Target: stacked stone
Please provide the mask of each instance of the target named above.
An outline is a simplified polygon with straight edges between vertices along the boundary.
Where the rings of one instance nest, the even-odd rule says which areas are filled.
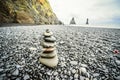
[[[54,37],[52,32],[51,31],[50,32],[48,28],[45,33],[42,35],[44,36],[42,44],[43,48],[43,50],[41,54],[40,55],[40,59],[39,59],[41,63],[49,67],[53,67],[57,66],[58,62],[58,60],[57,51],[55,47],[56,43],[55,40],[56,42],[56,38]]]

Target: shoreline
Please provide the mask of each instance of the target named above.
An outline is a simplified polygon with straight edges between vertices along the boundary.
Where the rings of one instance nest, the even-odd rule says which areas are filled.
[[[17,27],[24,26],[29,27],[33,26],[34,27],[39,27],[37,26],[41,27],[44,26],[42,27],[49,26],[69,26],[78,27],[85,28],[83,27],[88,28],[100,28],[113,29],[120,29],[120,27],[116,26],[106,26],[92,25],[65,25],[67,24],[63,25],[46,25],[32,24],[18,24],[14,23],[12,24],[0,24],[0,28],[3,27]]]

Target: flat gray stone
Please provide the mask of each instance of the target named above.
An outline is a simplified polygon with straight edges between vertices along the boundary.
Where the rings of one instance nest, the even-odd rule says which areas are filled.
[[[56,56],[57,55],[57,51],[55,49],[55,51],[48,53],[41,53],[40,56],[46,58],[52,58]]]
[[[55,41],[54,43],[50,42],[47,42],[43,41],[42,45],[45,49],[46,48],[54,47],[56,45]]]
[[[56,40],[56,38],[52,36],[50,37],[45,37],[44,40],[48,42],[55,42]]]

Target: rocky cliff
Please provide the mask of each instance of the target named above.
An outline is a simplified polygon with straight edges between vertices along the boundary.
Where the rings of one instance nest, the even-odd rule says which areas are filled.
[[[59,22],[56,16],[53,12],[48,1],[46,0],[0,0],[0,23],[13,23],[28,24],[58,24]]]

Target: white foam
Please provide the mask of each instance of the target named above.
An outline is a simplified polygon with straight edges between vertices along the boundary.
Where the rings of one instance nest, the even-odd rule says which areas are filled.
[[[90,25],[68,25],[66,26],[70,26],[83,27],[89,27],[94,28],[92,27],[97,28],[109,28],[120,29],[120,27],[116,26],[102,26]]]

